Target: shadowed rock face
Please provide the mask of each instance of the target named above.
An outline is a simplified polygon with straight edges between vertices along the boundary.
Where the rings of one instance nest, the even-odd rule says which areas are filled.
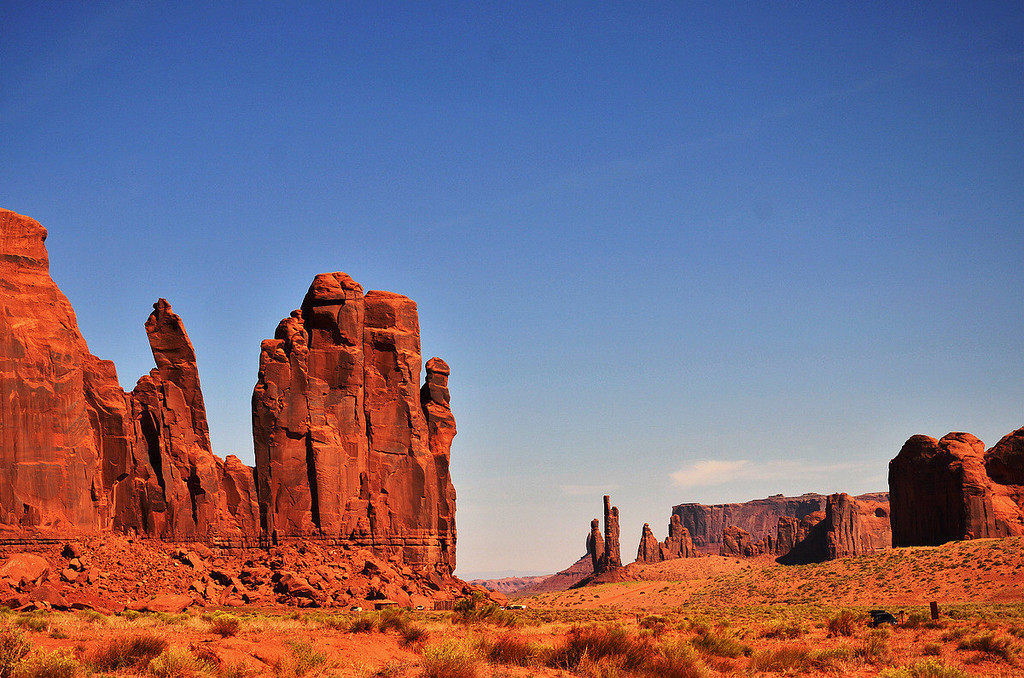
[[[1024,436],[1024,428],[1005,437],[986,454],[984,443],[969,433],[953,432],[938,440],[925,435],[916,435],[910,438],[889,465],[893,546],[937,545],[960,539],[1012,536],[1024,534],[1023,487],[1021,440]]]
[[[317,275],[300,308],[279,323],[274,339],[262,342],[260,370],[252,401],[261,526],[270,538],[317,537],[367,546],[412,565],[435,566],[447,576],[455,567],[455,493],[448,474],[450,443],[456,431],[449,404],[447,363],[436,358],[427,362],[427,379],[421,390],[418,318],[415,302],[401,295],[377,291],[363,292],[361,286],[343,272]]]
[[[817,494],[807,494],[797,497],[786,497],[778,495],[748,502],[710,505],[690,503],[673,506],[672,513],[679,516],[683,526],[689,531],[695,545],[710,550],[721,541],[724,530],[730,526],[736,526],[749,533],[755,542],[769,536],[774,538],[779,518],[785,516],[800,519],[816,511],[825,510],[825,496]]]

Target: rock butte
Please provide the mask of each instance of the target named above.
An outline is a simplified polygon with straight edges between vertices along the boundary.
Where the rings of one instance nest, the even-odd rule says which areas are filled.
[[[250,547],[299,540],[366,549],[421,576],[450,577],[455,565],[455,492],[448,474],[450,446],[456,430],[449,403],[447,363],[435,357],[426,363],[426,382],[420,386],[421,358],[416,303],[401,295],[363,289],[342,272],[316,275],[300,308],[279,324],[274,338],[263,342],[252,400],[256,471],[232,455],[223,460],[212,453],[195,352],[182,323],[165,299],[158,299],[145,325],[156,366],[128,393],[120,388],[114,364],[90,354],[71,305],[50,277],[44,227],[30,218],[0,209],[0,540],[6,544],[122,533],[170,541],[193,541],[221,547]]]
[[[963,539],[1024,535],[1024,427],[1005,436],[986,453],[983,441],[968,433],[952,432],[938,440],[924,435],[915,435],[909,439],[889,465],[889,478],[892,513],[893,546],[930,546]]]

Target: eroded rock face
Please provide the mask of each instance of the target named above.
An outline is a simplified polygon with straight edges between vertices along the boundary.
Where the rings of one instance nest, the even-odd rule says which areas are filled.
[[[0,391],[5,395],[0,404],[0,528],[15,538],[82,536],[113,530],[157,538],[237,543],[255,540],[260,532],[251,470],[233,456],[223,461],[212,454],[194,350],[179,318],[163,298],[156,303],[145,327],[157,366],[128,394],[121,389],[113,363],[92,356],[79,330],[72,307],[49,276],[45,229],[34,220],[0,209]]]
[[[367,546],[412,565],[435,568],[449,575],[455,566],[455,493],[448,474],[450,445],[456,431],[449,404],[447,363],[435,357],[427,363],[427,382],[420,388],[421,361],[416,303],[402,295],[376,291],[366,292],[344,272],[317,275],[300,308],[279,323],[274,339],[262,342],[260,370],[252,400],[260,517],[263,530],[272,539],[315,537]]]
[[[752,547],[753,543],[750,533],[743,529],[734,525],[730,525],[724,529],[721,538],[720,555],[727,556],[746,556],[753,555],[753,551]]]
[[[839,493],[828,496],[825,521],[824,560],[831,560],[853,556],[866,555],[890,548],[892,541],[892,536],[889,519],[889,507],[887,503],[858,500],[845,493]]]
[[[770,536],[774,538],[777,530],[778,519],[785,516],[799,519],[816,511],[824,511],[825,497],[819,494],[808,493],[798,497],[773,496],[748,502],[710,505],[689,503],[674,506],[672,512],[680,517],[683,526],[687,528],[696,546],[711,551],[720,543],[725,529],[729,526],[735,526],[747,531],[755,542]]]
[[[664,542],[658,542],[648,524],[645,523],[642,534],[636,561],[652,563],[679,558],[696,557],[701,554],[695,549],[687,528],[683,527],[678,515],[672,514],[669,526],[669,534]]]
[[[591,530],[587,540],[587,554],[590,558],[593,566],[593,571],[595,575],[614,570],[622,567],[619,540],[620,533],[618,508],[610,505],[610,497],[606,495],[604,499],[604,533],[603,538],[599,528],[599,522],[596,518],[591,521]]]
[[[70,304],[50,278],[45,246],[46,230],[36,221],[7,210],[0,210],[0,405],[0,523],[6,532],[21,534],[46,534],[95,533],[108,526],[106,500],[101,473],[101,450],[94,421],[92,388],[104,391],[118,382],[95,384],[113,374],[113,365],[103,365],[89,352]]]
[[[1024,432],[1018,430],[1004,438],[986,454],[984,443],[969,433],[953,432],[938,440],[925,435],[916,435],[910,438],[889,465],[889,476],[893,546],[937,545],[953,540],[1024,535],[1024,519],[1020,445]]]

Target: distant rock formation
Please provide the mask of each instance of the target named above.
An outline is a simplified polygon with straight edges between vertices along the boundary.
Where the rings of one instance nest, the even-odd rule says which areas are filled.
[[[588,553],[567,568],[536,582],[527,585],[517,591],[515,595],[522,596],[548,592],[564,591],[589,578],[594,574],[591,557]]]
[[[1024,535],[1024,427],[1006,436],[986,453],[983,441],[968,433],[952,432],[938,440],[924,435],[911,436],[889,465],[893,546],[931,546],[964,539]]]
[[[599,524],[596,518],[591,521],[591,530],[587,540],[587,554],[591,560],[594,575],[617,569],[622,567],[619,538],[620,536],[618,508],[610,505],[610,496],[604,495],[604,537],[602,538],[599,528]]]
[[[826,506],[826,517],[822,524],[825,526],[825,560],[832,560],[846,557],[871,554],[891,547],[892,537],[889,519],[889,503],[856,499],[845,493],[837,493],[829,496]]]
[[[694,503],[686,503],[673,506],[672,513],[680,517],[683,527],[687,528],[696,547],[705,552],[719,553],[724,528],[734,526],[749,532],[752,545],[761,542],[766,546],[768,540],[774,541],[777,536],[779,518],[786,517],[800,520],[816,512],[824,512],[827,496],[814,493],[808,493],[797,497],[787,497],[780,494],[748,502],[710,505]],[[888,498],[886,493],[869,493],[855,498],[863,500],[885,502]],[[773,544],[768,552],[775,552],[776,548]]]
[[[652,563],[679,558],[696,557],[701,555],[695,548],[688,531],[683,527],[678,515],[672,514],[669,526],[669,534],[664,542],[659,542],[651,530],[649,524],[644,524],[636,560],[640,562]]]
[[[735,525],[730,525],[725,528],[722,533],[720,549],[720,555],[725,556],[752,556],[761,555],[765,547],[762,543],[753,541],[749,532]]]
[[[455,568],[455,493],[449,475],[450,446],[456,431],[448,388],[449,366],[438,357],[427,361],[425,384],[420,385],[420,347],[416,303],[401,295],[376,291],[366,292],[343,272],[316,275],[301,307],[280,323],[274,339],[262,342],[258,382],[252,398],[256,472],[231,455],[223,460],[213,454],[195,352],[181,321],[164,298],[157,301],[145,327],[156,365],[128,394],[120,387],[114,365],[90,354],[70,304],[49,276],[45,229],[35,220],[0,209],[0,489],[0,542],[69,538],[117,532],[169,541],[194,541],[241,548],[289,540],[309,540],[367,549],[440,592]]]

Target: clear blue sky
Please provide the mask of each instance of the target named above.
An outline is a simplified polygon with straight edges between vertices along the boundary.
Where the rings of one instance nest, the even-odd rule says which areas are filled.
[[[343,269],[368,288],[402,292],[419,303],[424,356],[439,355],[451,363],[453,408],[459,425],[451,466],[458,491],[459,573],[557,570],[583,553],[584,536],[607,490],[622,512],[623,552],[632,558],[644,521],[663,539],[673,503],[746,500],[774,493],[884,490],[887,462],[911,434],[970,430],[990,445],[1024,421],[1024,4],[1014,2],[570,3],[68,3],[7,0],[0,4],[0,205],[36,218],[48,228],[52,275],[73,303],[92,352],[115,361],[125,389],[153,365],[142,325],[157,297],[166,296],[183,319],[196,347],[215,451],[253,461],[249,406],[261,341],[300,300],[315,273]]]

